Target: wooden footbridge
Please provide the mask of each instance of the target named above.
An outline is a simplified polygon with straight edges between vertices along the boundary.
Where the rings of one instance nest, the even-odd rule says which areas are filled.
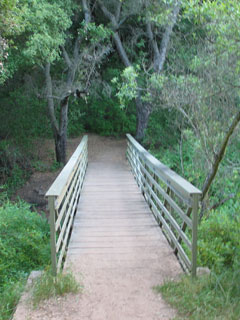
[[[171,259],[181,265],[183,269],[195,276],[197,264],[197,240],[198,206],[201,193],[200,191],[160,162],[146,151],[129,133],[127,139],[126,162],[108,160],[104,158],[100,161],[88,161],[88,137],[84,136],[80,144],[47,193],[50,214],[52,267],[55,275],[63,267],[63,263],[79,266],[81,272],[92,268],[94,264],[100,265],[104,268],[115,267],[119,269],[122,265],[134,268],[144,267],[149,268],[154,264],[155,268],[161,270],[164,259]],[[166,267],[167,271],[171,269],[171,260]]]

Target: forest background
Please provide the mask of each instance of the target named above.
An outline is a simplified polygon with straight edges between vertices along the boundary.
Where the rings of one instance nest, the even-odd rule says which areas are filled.
[[[207,1],[147,0],[81,0],[0,0],[0,180],[1,184],[0,197],[0,276],[1,298],[9,296],[12,300],[7,311],[5,303],[2,313],[6,320],[16,299],[12,293],[17,281],[25,277],[31,269],[49,264],[48,247],[48,225],[45,219],[31,211],[30,206],[22,201],[13,203],[9,200],[20,186],[24,184],[34,170],[46,170],[32,152],[36,139],[55,139],[55,158],[51,168],[56,168],[66,161],[67,138],[79,136],[85,132],[92,132],[106,136],[122,137],[127,133],[131,133],[153,154],[161,161],[203,191],[199,231],[199,265],[208,266],[216,276],[215,286],[211,283],[204,284],[212,291],[214,287],[225,302],[233,306],[240,295],[239,277],[240,269],[240,243],[239,239],[240,219],[240,163],[239,159],[240,141],[239,129],[240,113],[240,46],[240,3],[235,0]],[[21,222],[22,216],[29,217],[31,225],[35,225],[32,252],[26,245],[28,235],[20,236],[24,229]],[[19,248],[9,241],[11,237],[18,240]],[[20,249],[22,253],[19,258],[15,255]],[[37,247],[39,260],[35,261]],[[223,312],[225,305],[221,302]]]

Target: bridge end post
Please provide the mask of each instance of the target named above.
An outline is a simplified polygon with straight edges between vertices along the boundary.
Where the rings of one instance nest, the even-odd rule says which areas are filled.
[[[56,276],[57,274],[57,266],[56,247],[56,241],[55,222],[55,196],[48,196],[48,206],[50,214],[50,234],[51,252],[51,258],[52,272],[53,276]]]
[[[198,224],[198,215],[199,201],[199,197],[200,195],[196,193],[197,194],[192,194],[192,255],[191,272],[192,278],[195,278],[197,274],[197,242]]]

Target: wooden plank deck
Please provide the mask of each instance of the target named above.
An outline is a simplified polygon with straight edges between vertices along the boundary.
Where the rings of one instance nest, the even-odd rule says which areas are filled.
[[[139,189],[127,163],[122,161],[109,161],[100,155],[99,161],[90,161],[79,203],[67,255],[65,266],[71,268],[76,276],[84,285],[83,295],[77,304],[79,311],[78,319],[105,320],[170,319],[176,314],[162,299],[153,292],[152,287],[161,283],[168,278],[173,278],[182,272],[178,262],[155,220]]]

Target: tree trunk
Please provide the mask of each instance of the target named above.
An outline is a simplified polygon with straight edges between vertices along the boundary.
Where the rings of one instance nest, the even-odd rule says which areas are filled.
[[[142,103],[141,98],[142,97],[138,97],[136,98],[137,114],[137,123],[136,140],[138,140],[140,142],[142,141],[145,135],[145,130],[147,129],[149,117],[150,116],[152,109]]]
[[[67,96],[61,101],[60,106],[61,106],[60,117],[59,133],[55,136],[55,142],[56,158],[57,162],[64,164],[66,164],[67,159],[66,156],[67,136],[68,116],[68,102],[69,96]]]
[[[65,164],[66,162],[66,149],[67,135],[65,134],[59,135],[61,134],[56,134],[54,138],[55,142],[55,145],[56,161],[59,163]]]

